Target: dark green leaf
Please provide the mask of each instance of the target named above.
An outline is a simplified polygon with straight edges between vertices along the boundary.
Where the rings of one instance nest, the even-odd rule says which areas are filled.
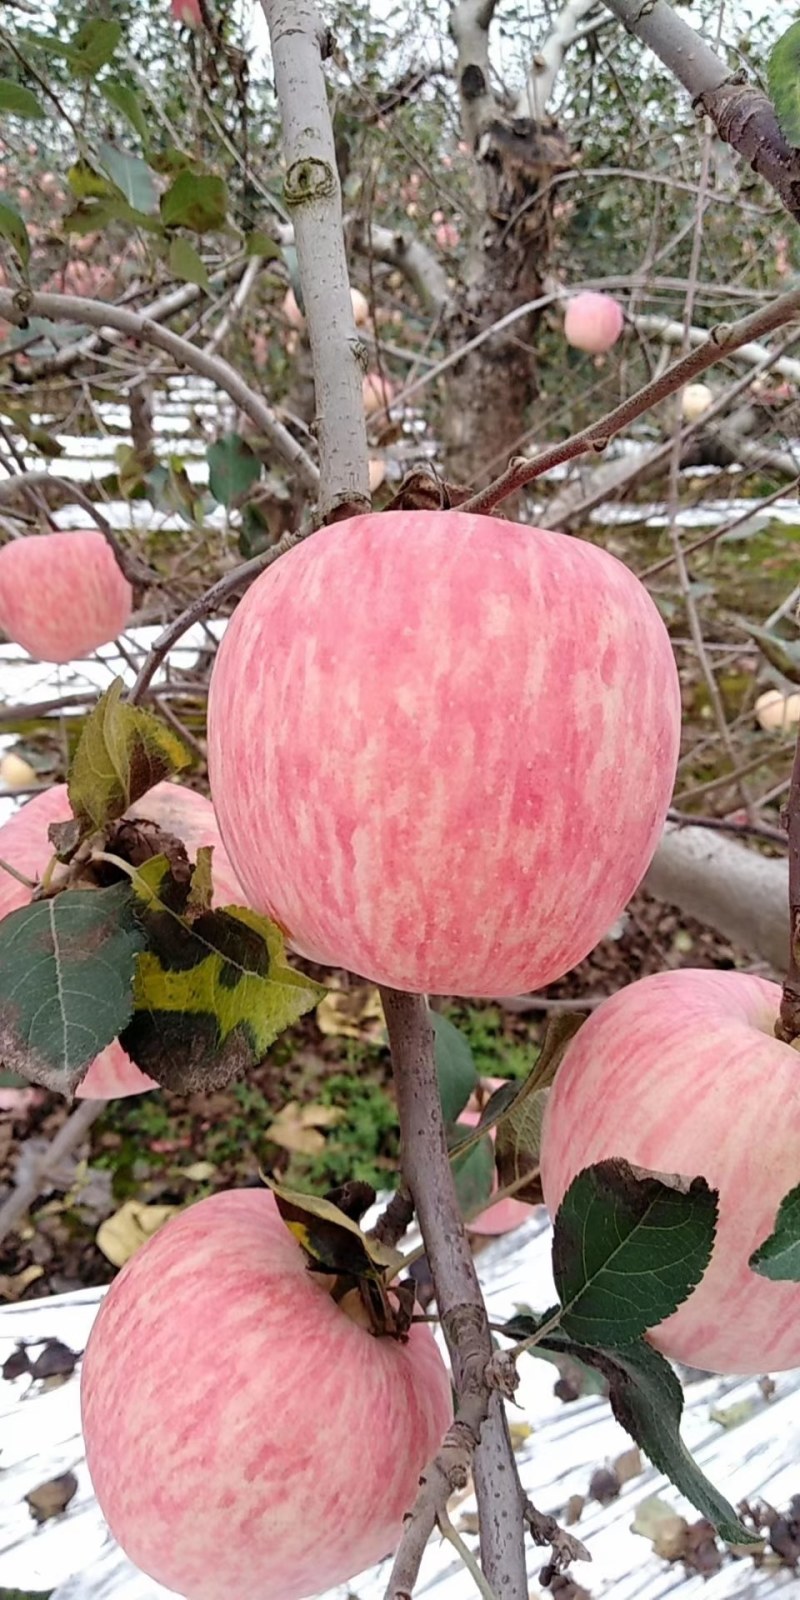
[[[774,45],[767,62],[767,76],[768,88],[781,130],[789,145],[800,146],[800,21],[795,21]]]
[[[7,1069],[20,1072],[27,1080],[71,1095],[96,1055],[115,1038],[132,1014],[135,958],[146,942],[134,913],[134,897],[128,883],[96,891],[65,891],[49,899],[36,901],[0,921],[0,1060]]]
[[[123,683],[118,678],[103,695],[85,723],[69,773],[68,790],[73,813],[84,822],[84,832],[100,829],[121,817],[128,807],[155,785],[190,763],[190,755],[178,737],[151,713],[122,701]]]
[[[712,1255],[719,1199],[702,1178],[689,1181],[640,1175],[624,1161],[606,1161],[579,1172],[564,1197],[554,1220],[553,1272],[562,1308],[561,1325],[570,1337],[609,1349],[630,1343],[672,1314],[700,1282]]]
[[[800,1282],[800,1186],[797,1186],[784,1197],[779,1208],[773,1233],[750,1255],[749,1266],[759,1275],[774,1281]]]
[[[787,640],[774,633],[749,623],[742,623],[744,630],[755,640],[766,659],[793,684],[800,684],[800,643]]]
[[[180,1092],[223,1086],[262,1061],[275,1038],[322,999],[325,988],[287,965],[283,937],[275,925],[243,907],[204,912],[194,918],[187,915],[188,886],[173,879],[167,859],[161,855],[146,862],[132,877],[138,912],[147,936],[147,950],[138,961],[134,989],[134,1016],[121,1041],[136,1063],[157,1081]]]
[[[180,172],[160,201],[161,217],[165,227],[181,226],[201,234],[223,228],[227,220],[228,200],[226,185],[221,177],[210,174],[198,174],[185,170]]]
[[[12,246],[16,252],[24,269],[27,269],[30,259],[31,249],[30,242],[24,220],[18,210],[4,199],[0,198],[0,237],[5,238]]]
[[[207,269],[200,255],[191,243],[184,237],[177,235],[171,239],[169,253],[169,267],[173,275],[182,281],[193,283],[210,293],[211,285]]]
[[[262,466],[251,446],[238,434],[232,433],[224,436],[208,448],[209,490],[216,501],[229,509],[251,488],[261,475]]]
[[[494,1151],[491,1139],[486,1135],[463,1156],[452,1156],[453,1177],[462,1215],[474,1217],[485,1207],[491,1195],[495,1177]]]
[[[107,78],[100,81],[98,86],[107,101],[123,115],[141,139],[144,146],[148,146],[149,136],[147,120],[140,102],[134,90],[127,84],[117,79]]]
[[[80,27],[71,42],[71,47],[75,54],[74,58],[79,70],[91,77],[95,76],[99,70],[111,60],[117,49],[123,34],[122,24],[117,21],[97,17],[87,19]]]
[[[274,541],[273,535],[260,507],[249,501],[242,509],[242,519],[238,542],[239,551],[244,559],[249,559],[266,551]]]
[[[158,203],[153,177],[146,163],[140,158],[119,149],[107,141],[101,141],[98,146],[99,162],[102,169],[112,181],[127,203],[136,211],[148,215],[157,211]]]
[[[454,1124],[478,1084],[478,1076],[474,1063],[470,1045],[464,1034],[447,1018],[439,1012],[432,1011],[430,1015],[434,1033],[436,1064],[440,1097],[445,1122]]]
[[[28,89],[8,79],[0,78],[0,113],[7,113],[26,119],[42,119],[45,115],[45,111],[37,97]]]

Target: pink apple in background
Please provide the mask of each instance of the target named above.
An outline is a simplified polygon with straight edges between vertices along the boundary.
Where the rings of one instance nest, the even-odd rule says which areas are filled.
[[[592,354],[599,354],[607,351],[615,344],[623,329],[623,314],[620,305],[608,295],[587,291],[570,298],[567,304],[564,323],[565,338],[571,346]]]
[[[12,539],[0,548],[0,626],[7,636],[37,660],[66,664],[115,639],[128,626],[133,604],[132,591],[103,535],[95,530],[75,530]]]
[[[203,27],[203,19],[198,0],[171,0],[171,15],[175,22],[195,29]]]
[[[394,386],[389,379],[376,372],[371,372],[365,375],[362,385],[362,399],[365,412],[368,417],[384,410],[390,406],[394,398],[395,392]]]
[[[374,495],[384,482],[386,475],[386,464],[381,458],[370,458],[368,463],[369,477],[369,484],[370,494]]]
[[[444,250],[451,250],[456,249],[460,241],[460,234],[458,228],[451,222],[441,222],[435,229],[434,237],[438,246]]]
[[[371,514],[325,527],[258,578],[238,606],[218,651],[209,693],[209,772],[221,833],[251,905],[275,917],[301,954],[401,990],[467,996],[500,996],[542,987],[574,966],[606,932],[644,875],[659,839],[674,782],[680,729],[680,692],[670,641],[653,601],[633,574],[612,556],[585,541],[492,517],[416,511]]]
[[[128,818],[147,818],[183,840],[192,860],[200,846],[214,846],[212,869],[215,905],[244,904],[244,896],[221,841],[211,801],[184,786],[166,782],[159,784],[127,811]],[[47,831],[50,823],[68,820],[72,815],[66,785],[61,784],[36,795],[0,827],[0,857],[33,881],[40,878],[53,854]],[[159,1087],[132,1062],[117,1040],[98,1054],[76,1092],[77,1098],[106,1099],[126,1096]],[[0,867],[0,918],[30,903],[30,892]]]
[[[498,1236],[512,1231],[531,1219],[533,1212],[531,1207],[513,1197],[507,1197],[486,1209],[465,1224],[469,1231],[482,1236]],[[468,1106],[457,1119],[459,1123],[471,1128],[477,1127],[481,1112]],[[487,1080],[495,1088],[502,1086],[506,1079]],[[499,1185],[496,1170],[492,1187],[495,1191]],[[494,1144],[496,1137],[496,1129],[492,1128],[490,1136]]]
[[[100,1507],[123,1551],[147,1575],[192,1600],[299,1600],[345,1580],[394,1551],[417,1492],[419,1475],[440,1445],[452,1417],[450,1378],[428,1327],[414,1324],[405,1343],[374,1335],[343,1312],[307,1267],[305,1255],[283,1222],[271,1192],[241,1189],[205,1198],[166,1224],[132,1259],[109,1289],[92,1329],[81,1369],[81,1405],[88,1467]]]
[[[749,1255],[772,1233],[781,1199],[800,1182],[800,1059],[796,1050],[773,1037],[782,992],[775,983],[734,971],[682,969],[650,976],[619,991],[592,1014],[567,1049],[548,1100],[542,1135],[541,1175],[546,1202],[554,1215],[571,1180],[585,1167],[615,1156],[654,1172],[704,1178],[720,1192],[718,1233],[709,1270],[688,1300],[650,1334],[651,1342],[668,1357],[706,1370],[732,1374],[766,1373],[800,1366],[800,1284],[770,1282],[748,1268]]]
[[[685,386],[681,394],[681,413],[684,420],[691,422],[698,420],[712,405],[714,401],[713,391],[705,383],[693,383]]]

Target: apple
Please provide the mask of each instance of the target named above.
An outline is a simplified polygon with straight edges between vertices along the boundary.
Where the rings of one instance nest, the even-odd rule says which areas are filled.
[[[184,786],[165,782],[154,787],[125,813],[130,818],[148,818],[183,840],[192,858],[201,845],[213,846],[212,872],[214,885],[214,904],[220,906],[245,903],[243,892],[222,845],[211,801]],[[0,827],[0,860],[8,862],[31,880],[39,879],[53,855],[47,832],[50,823],[68,820],[72,815],[66,785],[56,785],[31,799]],[[76,1092],[77,1098],[108,1099],[139,1093],[159,1087],[152,1079],[142,1073],[115,1039],[96,1056]],[[26,887],[0,868],[0,919],[29,903],[31,896]]]
[[[637,980],[603,1003],[588,1019],[568,1047],[549,1096],[542,1132],[541,1175],[546,1203],[553,1215],[578,1171],[613,1156],[658,1173],[705,1178],[719,1193],[719,1227],[709,1270],[688,1300],[649,1335],[653,1345],[668,1357],[715,1373],[752,1374],[800,1367],[800,1284],[768,1282],[748,1267],[750,1253],[772,1233],[780,1201],[800,1180],[798,1052],[773,1036],[782,993],[778,985],[739,971],[680,969]]]
[[[386,466],[384,461],[379,458],[370,458],[368,463],[369,477],[369,486],[370,494],[374,495],[384,482],[386,475]]]
[[[128,626],[133,604],[132,588],[123,574],[107,541],[98,530],[79,530],[27,536],[7,542],[0,550],[0,628],[36,660],[65,664],[93,652],[99,646],[116,638]]]
[[[171,14],[174,21],[194,29],[203,27],[203,17],[200,9],[199,0],[171,0]]]
[[[287,291],[282,304],[283,315],[293,329],[298,330],[304,330],[306,325],[306,318],[299,305],[293,289],[290,287]],[[362,326],[369,320],[369,304],[362,292],[355,288],[351,288],[350,292],[353,316],[356,327]]]
[[[467,1222],[466,1226],[470,1232],[483,1236],[498,1236],[513,1231],[531,1218],[532,1210],[530,1206],[511,1196],[497,1202]],[[481,1112],[468,1106],[458,1118],[458,1123],[473,1128],[479,1123]],[[489,1080],[494,1088],[505,1085],[506,1079]],[[492,1188],[497,1190],[498,1180],[495,1172]],[[489,1133],[493,1143],[496,1138],[496,1128]]]
[[[226,630],[211,677],[208,721],[209,779],[222,837],[251,906],[274,916],[300,954],[401,990],[464,996],[503,996],[545,986],[580,960],[607,931],[644,875],[660,837],[674,780],[680,728],[679,683],[668,634],[645,588],[622,563],[589,542],[491,517],[448,512],[396,511],[361,516],[324,527],[260,576],[245,595]]]
[[[392,1552],[400,1540],[404,1515],[414,1503],[420,1473],[436,1452],[452,1417],[450,1378],[429,1327],[412,1324],[407,1342],[375,1336],[336,1305],[279,1215],[271,1192],[241,1189],[211,1196],[183,1211],[142,1246],[111,1285],[90,1334],[81,1374],[81,1407],[88,1468],[101,1510],[123,1550],[148,1576],[191,1600],[299,1600],[345,1580]]]
[[[362,385],[362,400],[365,413],[368,417],[383,411],[389,407],[394,399],[395,389],[391,381],[377,372],[370,372],[365,375]]]
[[[12,749],[0,758],[0,780],[7,790],[16,790],[25,789],[37,783],[37,773],[31,764]]]
[[[776,730],[787,731],[794,729],[800,722],[800,692],[795,692],[785,695],[779,690],[774,688],[765,691],[756,700],[754,710],[759,726],[763,729],[772,731]]]
[[[612,298],[605,294],[587,291],[570,298],[566,308],[564,326],[565,338],[571,346],[592,354],[599,354],[607,351],[615,344],[623,329],[623,315],[620,305]]]
[[[681,395],[681,409],[683,420],[693,422],[699,419],[711,406],[714,400],[713,392],[705,383],[693,383],[685,386]]]

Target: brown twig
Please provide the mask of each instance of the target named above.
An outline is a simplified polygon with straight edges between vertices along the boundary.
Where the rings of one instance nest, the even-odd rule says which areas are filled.
[[[425,999],[383,988],[381,993],[392,1055],[401,1130],[403,1172],[415,1205],[431,1269],[443,1331],[450,1351],[457,1401],[456,1418],[435,1461],[423,1472],[420,1491],[406,1526],[387,1587],[387,1600],[403,1600],[412,1593],[425,1545],[454,1487],[464,1486],[472,1465],[478,1501],[483,1572],[498,1600],[517,1600],[527,1592],[524,1556],[524,1501],[500,1394],[490,1386],[489,1370],[493,1352],[487,1316],[453,1181],[438,1090],[433,1033]]]
[[[786,834],[777,827],[773,828],[766,824],[736,821],[731,819],[705,816],[689,813],[671,808],[667,814],[667,820],[683,825],[724,832],[745,837],[753,837],[786,847],[787,843]]]
[[[460,509],[464,512],[489,513],[504,500],[555,467],[592,451],[602,452],[613,437],[658,403],[670,396],[717,362],[726,358],[742,345],[773,331],[800,313],[800,289],[796,289],[732,324],[720,324],[710,330],[707,341],[688,353],[606,415],[561,443],[552,446],[532,458],[516,457],[496,480],[464,502]]]

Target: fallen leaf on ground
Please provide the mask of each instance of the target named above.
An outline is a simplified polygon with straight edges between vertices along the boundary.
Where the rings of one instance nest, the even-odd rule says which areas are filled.
[[[325,1149],[325,1139],[320,1129],[334,1126],[342,1120],[343,1113],[340,1108],[313,1104],[302,1106],[293,1100],[285,1105],[265,1131],[270,1140],[290,1152],[309,1155],[317,1155]]]
[[[100,1250],[113,1265],[121,1267],[132,1257],[136,1250],[182,1208],[168,1205],[148,1205],[135,1200],[129,1200],[112,1216],[102,1223],[96,1234],[96,1242]]]
[[[315,1016],[320,1032],[329,1037],[346,1037],[356,1039],[370,1038],[377,1039],[385,1027],[385,1020],[378,990],[370,986],[358,986],[345,991],[330,991],[316,1008]]]
[[[19,1299],[29,1285],[36,1281],[44,1275],[44,1268],[39,1265],[31,1264],[18,1273],[10,1275],[4,1274],[0,1275],[0,1299],[12,1302]]]
[[[35,1521],[40,1524],[63,1513],[77,1491],[78,1485],[77,1479],[72,1472],[68,1472],[41,1484],[24,1496]]]

